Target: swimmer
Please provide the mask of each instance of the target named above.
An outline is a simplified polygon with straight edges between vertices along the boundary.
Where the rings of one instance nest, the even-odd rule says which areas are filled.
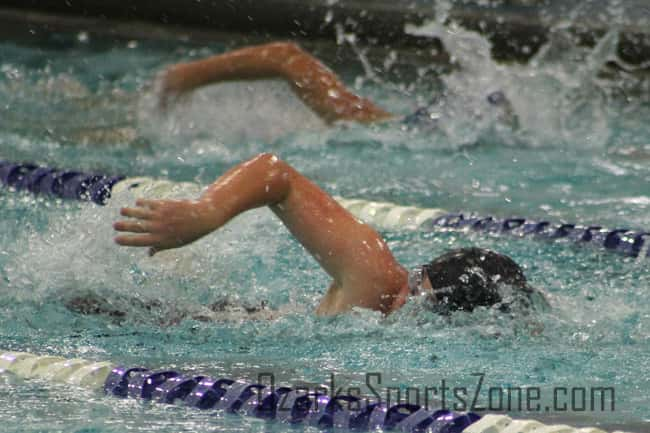
[[[427,104],[401,119],[348,89],[337,76],[320,61],[292,42],[275,42],[267,44],[242,48],[201,60],[173,65],[164,70],[154,85],[158,90],[159,106],[164,111],[181,97],[201,87],[218,82],[278,78],[286,80],[299,99],[326,123],[331,124],[341,120],[368,123],[400,119],[404,126],[437,131],[442,114],[450,107],[450,99],[443,100],[437,95]],[[147,149],[151,147],[150,139],[140,134],[136,125],[139,95],[114,88],[107,93],[93,94],[84,84],[67,74],[60,74],[40,81],[34,87],[30,83],[13,80],[6,84],[0,82],[0,95],[11,98],[15,95],[29,95],[48,112],[49,121],[44,123],[37,120],[25,121],[24,113],[5,110],[0,118],[0,127],[21,134],[41,134],[48,139],[59,140],[62,144],[101,145],[127,144],[133,147]],[[497,89],[486,91],[484,100],[491,116],[498,122],[517,130],[517,118],[506,95]],[[464,102],[457,102],[465,114]],[[79,127],[79,119],[83,120],[83,127]],[[102,113],[101,118],[96,117],[97,112]],[[474,111],[466,115],[476,116]]]
[[[292,42],[276,42],[267,44],[242,48],[193,62],[176,64],[163,71],[160,78],[160,107],[165,110],[173,101],[197,88],[218,82],[277,78],[284,79],[301,101],[327,123],[333,123],[337,121],[351,121],[366,123],[388,120],[397,117],[368,100],[359,96],[346,87],[336,75],[320,61]],[[516,130],[518,123],[511,104],[503,92],[497,90],[486,93],[485,101],[492,107],[500,109],[500,119]],[[427,107],[421,107],[412,114],[401,119],[407,125],[428,123],[436,126],[439,116],[433,106],[437,104],[439,98],[435,98]]]
[[[222,227],[240,213],[267,205],[332,278],[332,283],[316,309],[318,315],[335,315],[357,307],[379,311],[387,315],[402,307],[411,296],[425,295],[435,311],[446,314],[456,310],[471,311],[478,307],[495,307],[507,312],[514,302],[533,308],[545,302],[540,292],[529,286],[521,269],[512,259],[492,251],[474,248],[451,251],[409,272],[397,262],[386,243],[374,229],[354,217],[323,190],[288,164],[271,154],[261,154],[232,168],[214,182],[197,200],[138,200],[135,207],[121,208],[121,215],[130,218],[114,222],[114,229],[121,232],[114,240],[121,246],[148,247],[151,255],[166,249],[182,247]]]

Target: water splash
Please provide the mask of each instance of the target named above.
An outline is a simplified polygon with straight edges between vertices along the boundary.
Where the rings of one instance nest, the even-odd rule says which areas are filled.
[[[158,94],[154,91],[145,93],[140,99],[138,110],[138,124],[144,135],[150,137],[155,149],[164,152],[168,149],[176,154],[180,151],[188,156],[208,152],[222,156],[245,153],[251,154],[250,146],[257,143],[272,142],[296,130],[298,126],[303,130],[318,130],[323,128],[324,122],[295,96],[287,83],[277,80],[263,80],[254,82],[222,83],[200,89],[182,97],[164,114],[158,109]],[[233,151],[234,146],[239,148]]]
[[[486,96],[496,91],[503,92],[511,105],[517,119],[517,125],[514,129],[502,128],[496,131],[496,139],[506,143],[524,143],[531,146],[566,146],[592,148],[605,148],[611,137],[610,113],[607,108],[610,101],[598,74],[606,62],[619,59],[616,52],[619,36],[618,30],[614,25],[592,48],[579,46],[569,32],[573,17],[577,16],[580,5],[565,20],[558,23],[550,30],[548,41],[526,65],[507,65],[498,63],[492,59],[490,42],[481,34],[465,29],[454,21],[447,22],[452,4],[448,2],[437,2],[436,19],[421,26],[407,25],[404,32],[414,35],[439,38],[451,56],[452,62],[460,66],[460,70],[441,77],[445,85],[444,96],[434,104],[446,121],[440,123],[441,128],[451,142],[470,143],[478,141],[486,134],[494,133],[494,125],[504,121],[500,114],[490,114],[495,110],[486,103]]]
[[[280,300],[269,287],[281,281],[258,281],[264,274],[262,270],[274,263],[280,247],[291,240],[284,233],[279,238],[285,240],[278,245],[276,231],[278,223],[267,211],[251,212],[239,218],[217,233],[185,248],[162,252],[150,259],[142,249],[119,248],[112,240],[115,235],[111,223],[119,218],[119,208],[133,204],[136,198],[126,192],[115,196],[107,207],[87,205],[74,212],[67,210],[49,213],[45,231],[24,231],[3,249],[9,258],[3,268],[3,274],[7,284],[2,296],[21,302],[76,304],[76,310],[89,311],[100,309],[105,312],[120,312],[106,315],[121,318],[167,323],[201,315],[207,318],[222,319],[226,314],[240,320],[247,316],[244,305],[259,305],[262,300],[275,304]],[[226,309],[212,314],[206,306],[227,300]],[[255,289],[242,291],[236,281],[246,281]],[[267,232],[273,241],[259,242],[260,233]],[[187,197],[187,191],[177,190],[173,197]],[[38,264],[38,272],[33,272],[34,264]],[[247,253],[254,250],[255,257]]]

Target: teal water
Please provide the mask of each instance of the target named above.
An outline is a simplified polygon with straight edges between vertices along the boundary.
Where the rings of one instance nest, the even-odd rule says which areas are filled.
[[[364,310],[328,319],[311,314],[328,284],[326,275],[266,209],[240,216],[222,230],[186,248],[148,259],[144,251],[122,249],[113,244],[111,224],[126,199],[115,200],[105,207],[35,198],[0,188],[0,344],[2,348],[254,379],[261,372],[273,373],[281,383],[328,383],[333,373],[337,384],[363,384],[367,373],[381,373],[382,383],[376,388],[437,386],[443,378],[451,386],[476,387],[476,373],[485,374],[485,387],[540,387],[547,403],[554,387],[615,387],[615,411],[547,411],[510,414],[573,424],[648,430],[650,327],[647,262],[560,242],[552,243],[478,234],[396,230],[382,232],[401,263],[415,266],[451,248],[476,245],[509,254],[524,267],[531,283],[547,292],[552,309],[528,318],[510,317],[488,310],[442,318],[424,311],[415,299],[388,319]],[[0,157],[61,167],[207,183],[234,164],[265,150],[277,153],[330,192],[345,196],[506,216],[513,215],[641,229],[650,227],[648,184],[650,172],[649,96],[633,91],[644,83],[601,79],[596,71],[612,56],[610,35],[595,49],[573,47],[572,58],[555,55],[553,44],[529,66],[497,65],[477,54],[475,62],[431,85],[429,75],[409,83],[390,82],[343,69],[345,81],[389,110],[402,114],[431,99],[438,84],[447,93],[439,107],[440,129],[405,128],[398,121],[376,126],[341,125],[327,128],[299,104],[282,83],[249,83],[207,88],[181,101],[166,115],[156,111],[151,78],[166,64],[223,51],[225,43],[203,47],[86,39],[77,35],[52,35],[51,45],[38,48],[0,43]],[[97,393],[0,375],[0,415],[4,431],[164,431],[288,431],[284,426],[233,416],[113,399]],[[181,317],[225,298],[243,306],[268,301],[273,317],[253,320],[238,312],[208,323]],[[66,309],[66,301],[78,295],[92,295],[127,313],[123,319],[79,315]],[[494,82],[510,97],[520,123],[515,131],[483,102]],[[447,40],[462,60],[481,50],[481,39],[457,31],[460,42]],[[151,308],[138,307],[132,298],[157,303]],[[487,405],[485,389],[478,404]]]

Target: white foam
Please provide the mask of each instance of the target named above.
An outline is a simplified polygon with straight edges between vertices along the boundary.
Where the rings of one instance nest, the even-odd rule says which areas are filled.
[[[439,125],[451,142],[474,143],[489,131],[497,132],[501,142],[517,141],[536,146],[560,144],[588,148],[603,148],[609,141],[611,132],[604,91],[597,75],[606,61],[616,57],[618,34],[615,28],[603,36],[594,48],[577,47],[564,22],[557,25],[550,33],[549,40],[526,65],[502,65],[491,58],[491,43],[481,34],[468,30],[453,22],[443,25],[451,7],[449,2],[437,2],[436,20],[420,25],[407,24],[404,32],[415,35],[436,37],[440,39],[456,64],[460,65],[461,70],[443,76],[446,97],[439,100],[438,108],[445,121]],[[519,129],[514,135],[506,129],[494,129],[494,125],[507,124],[512,121],[506,111],[502,112],[486,102],[486,96],[495,91],[503,92],[512,105],[518,119]]]
[[[239,150],[249,150],[246,143],[253,142],[271,142],[294,131],[323,128],[324,123],[292,93],[287,83],[277,80],[259,80],[261,81],[220,83],[196,90],[182,98],[171,106],[165,114],[157,108],[158,98],[156,92],[150,92],[142,96],[138,112],[139,127],[145,135],[152,137],[152,141],[159,150],[171,149],[185,151],[189,154],[194,154],[201,149],[205,152],[213,153],[222,151],[239,154]]]

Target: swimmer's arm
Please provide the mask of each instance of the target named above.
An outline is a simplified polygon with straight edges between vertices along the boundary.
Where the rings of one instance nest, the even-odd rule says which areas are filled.
[[[120,245],[150,247],[152,252],[185,245],[221,227],[237,215],[248,210],[267,205],[277,215],[291,232],[321,265],[334,280],[333,284],[317,310],[320,314],[334,314],[358,306],[377,310],[387,313],[404,304],[408,292],[406,288],[407,272],[397,263],[385,242],[371,227],[359,221],[320,188],[283,161],[270,154],[262,154],[231,169],[210,186],[199,200],[139,200],[136,207],[122,209],[121,214],[134,219],[115,222],[115,230],[132,233],[118,236],[115,241]]]
[[[290,84],[294,93],[326,122],[333,122],[339,120],[348,120],[362,122],[370,122],[390,118],[391,114],[378,107],[370,101],[359,96],[347,89],[337,76],[317,59],[304,51],[298,45],[288,42],[278,42],[268,44],[243,48],[197,61],[173,65],[164,72],[162,80],[162,100],[164,105],[169,96],[184,93],[211,83],[233,80],[247,80],[271,78],[283,78]]]

